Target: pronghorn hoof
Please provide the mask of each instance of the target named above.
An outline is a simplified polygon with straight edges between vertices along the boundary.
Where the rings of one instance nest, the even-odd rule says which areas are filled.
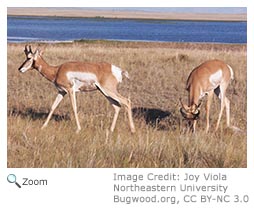
[[[82,129],[77,129],[76,131],[77,135],[81,130]]]
[[[229,126],[229,128],[236,132],[245,132],[243,130],[235,126]]]
[[[135,128],[133,129],[131,129],[131,133],[135,133],[136,132]]]

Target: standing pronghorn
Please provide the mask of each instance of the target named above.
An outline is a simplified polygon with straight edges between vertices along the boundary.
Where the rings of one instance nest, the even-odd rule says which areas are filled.
[[[23,64],[19,67],[19,71],[23,73],[32,68],[36,69],[41,75],[50,81],[55,85],[58,90],[58,94],[53,104],[46,120],[42,127],[42,128],[46,127],[54,111],[67,93],[69,94],[77,126],[77,133],[81,130],[77,112],[76,98],[75,94],[80,91],[84,92],[96,90],[98,89],[110,102],[115,110],[113,121],[110,129],[113,133],[116,123],[121,105],[125,106],[127,110],[131,132],[135,132],[135,129],[132,116],[131,101],[121,96],[117,91],[117,84],[122,82],[122,77],[124,76],[128,77],[128,72],[124,71],[117,67],[113,65],[106,63],[73,62],[68,62],[58,66],[51,66],[45,62],[42,57],[41,52],[37,49],[33,54],[31,47],[25,46],[25,51],[26,59]]]
[[[225,97],[226,90],[230,82],[234,77],[233,71],[231,67],[222,61],[218,60],[211,60],[205,62],[194,69],[190,74],[187,81],[186,89],[189,93],[188,102],[188,106],[183,104],[181,100],[182,107],[180,110],[182,114],[186,119],[193,120],[193,132],[195,132],[195,128],[200,111],[199,109],[200,105],[200,99],[206,95],[208,95],[206,106],[206,133],[209,129],[209,119],[210,107],[212,99],[214,92],[218,96],[221,102],[219,115],[216,126],[216,130],[218,129],[224,107],[226,107],[226,121],[228,128],[230,125],[230,102],[226,96]]]

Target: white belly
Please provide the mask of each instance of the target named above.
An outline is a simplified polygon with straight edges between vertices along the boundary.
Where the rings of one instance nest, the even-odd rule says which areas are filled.
[[[87,72],[68,72],[67,75],[68,79],[73,83],[73,87],[74,91],[89,91],[97,89],[95,88],[97,87],[93,84],[98,81],[97,76],[95,74]]]

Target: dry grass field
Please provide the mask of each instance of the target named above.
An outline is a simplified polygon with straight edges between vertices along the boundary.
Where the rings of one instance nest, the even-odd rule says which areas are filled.
[[[109,129],[114,111],[110,104],[99,92],[77,93],[78,112],[82,128],[81,133],[75,134],[76,126],[68,95],[56,110],[47,128],[43,130],[40,129],[57,94],[55,87],[34,70],[22,74],[17,70],[25,58],[24,51],[24,44],[8,44],[8,167],[104,167],[197,167],[247,167],[247,137],[246,133],[247,125],[247,118],[246,114],[247,106],[246,94],[247,90],[246,74],[247,66],[246,45],[238,45],[206,44],[186,43],[149,43],[92,41],[87,42],[44,44],[32,44],[33,48],[40,47],[44,52],[44,58],[50,65],[57,65],[67,61],[79,60],[84,61],[108,62],[127,70],[130,75],[130,80],[125,79],[119,86],[119,91],[123,96],[130,97],[132,101],[135,126],[137,131],[135,134],[131,134],[128,125],[127,115],[123,108],[120,112],[115,132],[110,134]],[[219,110],[218,98],[213,99],[211,118],[211,129],[208,135],[204,133],[205,125],[204,104],[201,108],[201,116],[197,126],[197,134],[186,133],[186,123],[182,118],[179,111],[180,106],[179,101],[180,96],[187,102],[187,93],[184,88],[189,72],[195,67],[206,60],[218,58],[231,65],[235,73],[235,79],[230,85],[226,93],[231,102],[231,124],[240,128],[243,132],[236,132],[226,127],[225,112],[218,132],[214,132],[215,125]]]

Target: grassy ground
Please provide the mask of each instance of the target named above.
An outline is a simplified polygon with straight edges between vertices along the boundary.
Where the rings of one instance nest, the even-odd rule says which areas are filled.
[[[151,43],[117,42],[94,41],[59,44],[33,44],[34,48],[39,47],[45,51],[44,57],[47,62],[53,65],[57,65],[70,60],[95,61],[106,61],[127,70],[130,75],[130,80],[125,80],[119,86],[119,92],[124,96],[132,98],[134,118],[137,131],[134,135],[129,132],[127,114],[121,110],[115,132],[110,134],[109,128],[113,115],[113,109],[105,98],[98,92],[77,94],[78,111],[82,129],[79,135],[75,133],[76,126],[68,95],[57,109],[47,128],[43,130],[40,129],[57,94],[55,87],[33,70],[24,74],[19,73],[17,69],[25,59],[23,44],[8,44],[8,167],[247,167],[247,157],[246,112],[247,108],[246,93],[246,76],[247,62],[245,45],[232,45],[183,43]],[[218,132],[214,132],[215,123],[218,117],[219,107],[218,99],[215,97],[212,105],[211,128],[209,135],[204,134],[205,125],[204,106],[202,106],[201,118],[197,127],[197,133],[194,135],[186,132],[186,123],[182,118],[179,112],[179,97],[187,102],[187,93],[184,89],[186,80],[189,73],[194,67],[207,60],[218,58],[231,65],[235,73],[235,79],[230,85],[227,91],[228,97],[231,101],[231,123],[244,131],[236,132],[225,127],[225,112]]]

